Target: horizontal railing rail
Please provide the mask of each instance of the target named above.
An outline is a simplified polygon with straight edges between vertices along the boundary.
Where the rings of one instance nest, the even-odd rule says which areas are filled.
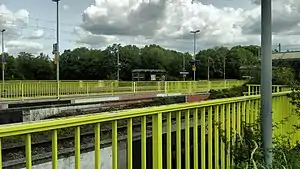
[[[247,92],[244,92],[244,95],[259,95],[261,92],[261,85],[255,84],[247,84]],[[291,91],[291,87],[284,85],[272,85],[272,92],[275,93],[282,92]]]
[[[54,81],[50,81],[28,82],[29,81],[9,82],[5,83],[4,88],[0,85],[1,96],[0,94],[2,100],[7,99],[11,100],[13,99],[20,100],[24,100],[34,98],[58,98],[65,97],[84,96],[107,95],[126,94],[147,93],[151,92],[168,94],[177,93],[188,94],[200,92],[207,92],[211,89],[220,89],[229,88],[235,86],[242,85],[245,81],[233,80],[224,81],[164,81],[166,82],[158,81],[139,81],[135,82],[117,81],[62,81],[58,83]]]
[[[118,147],[119,145],[118,138],[121,132],[126,133],[127,137],[126,156],[126,166],[120,166],[124,168],[132,169],[134,164],[141,164],[137,168],[146,169],[149,161],[154,169],[171,168],[175,164],[178,168],[188,168],[192,166],[203,169],[228,168],[234,166],[234,160],[227,149],[236,141],[230,137],[234,134],[243,132],[242,127],[243,123],[255,123],[259,117],[260,105],[260,95],[253,95],[242,97],[213,100],[197,103],[188,103],[119,111],[80,116],[46,120],[27,123],[11,124],[0,126],[0,148],[21,136],[20,142],[25,142],[25,149],[26,169],[32,169],[33,153],[39,153],[32,151],[34,140],[40,138],[34,135],[40,133],[42,137],[49,139],[52,155],[52,163],[48,164],[54,169],[58,168],[58,141],[64,130],[73,129],[67,132],[74,136],[75,165],[70,167],[78,169],[82,168],[81,161],[81,151],[82,141],[81,132],[89,130],[94,131],[94,161],[89,163],[91,168],[99,169],[101,164],[100,148],[101,140],[105,137],[111,138],[112,160],[104,161],[111,164],[113,169],[120,168]],[[291,143],[295,143],[300,137],[299,133],[290,134],[294,125],[299,123],[299,119],[294,117],[294,110],[289,101],[288,95],[290,92],[273,93],[273,118],[275,123],[288,118],[288,123],[279,127],[274,130],[274,134],[288,134],[291,138]],[[133,136],[135,132],[139,132],[141,136],[140,158],[133,158]],[[147,148],[147,133],[149,122],[147,119],[151,119],[152,141],[152,150]],[[106,131],[108,125],[111,131],[109,135],[101,135],[103,127]],[[140,131],[133,130],[135,121],[139,121],[140,125]],[[127,125],[127,130],[123,131],[119,131],[118,126]],[[0,154],[0,168],[4,158],[7,154]],[[172,137],[172,129],[174,125],[176,129],[176,137]],[[184,125],[184,137],[181,137],[182,125]],[[166,131],[166,140],[164,140],[163,131]],[[166,147],[166,153],[163,153],[163,147]],[[219,138],[224,134],[225,140]],[[146,160],[152,156],[152,161]],[[83,128],[88,125],[90,128]],[[167,125],[163,129],[163,124]],[[191,159],[193,159],[193,163],[191,165]],[[226,144],[230,141],[230,145]],[[173,155],[173,151],[177,152]]]

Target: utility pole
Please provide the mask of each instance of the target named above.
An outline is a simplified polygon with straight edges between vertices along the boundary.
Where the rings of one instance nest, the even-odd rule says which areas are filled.
[[[185,63],[185,55],[183,55],[183,72],[186,72]],[[185,81],[186,74],[183,74],[183,80]]]
[[[261,62],[261,114],[262,138],[264,158],[265,163],[268,168],[272,168],[272,109],[272,56],[271,58],[272,50],[272,0],[262,0],[261,3],[261,48],[262,46],[261,55],[262,53]]]
[[[4,48],[4,32],[7,30],[3,29],[1,30],[2,40],[2,52],[1,50],[2,56],[2,91],[4,91],[5,81],[5,63]]]
[[[193,59],[193,63],[192,67],[194,75],[194,82],[196,79],[196,59],[195,61],[196,53],[196,34],[200,32],[200,30],[195,30],[197,31],[190,31],[190,33],[194,34],[194,52]]]
[[[117,56],[117,79],[119,82],[120,78],[120,48],[118,45],[117,51],[118,49]]]
[[[210,78],[210,58],[208,55],[207,64],[207,78],[209,84]]]
[[[226,88],[226,55],[224,55],[223,60],[223,75],[225,86]]]
[[[51,0],[56,3],[56,7],[57,19],[56,18],[57,24],[56,22],[57,29],[57,33],[56,31],[57,35],[56,40],[57,40],[56,45],[56,51],[54,51],[55,56],[56,60],[56,71],[57,87],[57,98],[59,99],[60,90],[59,77],[59,63],[60,61],[59,56],[60,54],[59,49],[60,51],[59,46],[59,1],[61,0]]]

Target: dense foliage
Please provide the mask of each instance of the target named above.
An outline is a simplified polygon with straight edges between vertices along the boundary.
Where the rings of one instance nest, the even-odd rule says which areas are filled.
[[[242,93],[245,92],[247,89],[245,85],[242,86],[235,86],[232,88],[225,89],[219,90],[210,90],[210,95],[208,99],[219,99],[224,98],[237,97],[245,95]]]
[[[121,46],[116,44],[107,47],[105,50],[96,49],[78,48],[71,50],[65,50],[60,57],[60,79],[65,80],[88,80],[111,79],[116,79],[117,65],[117,56],[119,52],[121,66],[120,67],[120,80],[131,80],[132,76],[131,73],[132,69],[164,69],[168,72],[169,80],[176,80],[183,79],[179,72],[183,70],[183,59],[185,59],[186,70],[192,72],[190,61],[192,57],[189,53],[183,53],[172,50],[168,50],[156,45],[148,45],[142,48],[133,45]],[[230,49],[223,47],[217,47],[200,51],[196,54],[196,59],[200,61],[197,65],[197,79],[207,79],[208,64],[210,68],[210,79],[223,78],[224,72],[224,64],[225,62],[226,79],[237,79],[241,78],[243,73],[247,75],[251,75],[252,69],[243,72],[240,67],[252,67],[259,62],[258,54],[259,46],[236,46]],[[48,80],[56,78],[56,66],[53,61],[52,56],[48,56],[42,53],[37,56],[29,53],[22,52],[17,56],[13,56],[6,53],[5,55],[7,63],[5,75],[6,79],[35,80]]]
[[[235,163],[231,168],[240,169],[250,168],[253,169],[265,169],[263,152],[262,147],[262,133],[259,120],[257,123],[253,124],[243,125],[243,130],[242,135],[232,135],[232,140],[234,140],[235,146],[231,149],[231,153]],[[273,164],[272,169],[282,169],[280,168],[289,169],[293,169],[300,168],[300,144],[297,143],[295,146],[291,146],[286,135],[288,134],[282,133],[285,135],[279,135],[274,137],[273,140],[274,148],[272,149],[273,157]],[[280,124],[274,125],[274,130],[278,125],[283,125],[288,122],[283,120]],[[222,140],[226,140],[225,136],[224,134]]]
[[[233,158],[234,158],[235,166],[232,167],[237,169],[252,168],[263,169],[267,167],[264,164],[262,146],[262,136],[261,123],[259,120],[255,123],[251,124],[243,124],[242,131],[242,135],[232,135],[231,137],[232,143],[228,142],[227,145],[234,143],[235,145],[229,150]],[[300,125],[298,124],[292,127],[290,132],[286,133],[276,134],[273,138],[273,142],[274,148],[272,149],[273,157],[273,164],[272,169],[278,169],[282,168],[287,169],[293,169],[300,168],[300,145],[299,141],[296,145],[290,145],[290,136],[291,136],[300,130]],[[294,108],[296,116],[300,117],[300,87],[299,82],[295,83],[294,79],[281,79],[285,78],[284,74],[286,75],[291,74],[291,70],[287,68],[280,68],[276,73],[275,71],[275,76],[278,76],[278,80],[288,81],[292,88],[292,91],[289,95],[290,101]],[[289,118],[285,118],[279,122],[272,125],[274,130],[278,127],[283,125],[283,126],[291,120],[290,116],[287,117]],[[221,139],[225,141],[226,139],[225,133],[221,134]]]

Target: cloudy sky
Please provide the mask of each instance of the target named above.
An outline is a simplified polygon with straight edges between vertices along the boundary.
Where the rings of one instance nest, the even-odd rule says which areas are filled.
[[[189,32],[192,30],[202,30],[197,36],[197,48],[202,49],[218,45],[232,46],[238,44],[246,45],[249,44],[260,44],[260,0],[194,0],[193,4],[190,0],[74,0],[61,0],[60,6],[61,46],[61,50],[83,46],[94,48],[103,48],[114,43],[143,45],[155,43],[167,48],[174,49],[185,52],[191,52],[193,49],[193,36]],[[55,41],[56,35],[56,5],[50,0],[1,0],[0,5],[0,28],[6,29],[5,36],[5,50],[10,53],[16,53],[23,51],[35,53],[44,52],[50,54],[52,50],[52,45]],[[281,43],[286,48],[300,50],[300,0],[273,0],[273,44]]]

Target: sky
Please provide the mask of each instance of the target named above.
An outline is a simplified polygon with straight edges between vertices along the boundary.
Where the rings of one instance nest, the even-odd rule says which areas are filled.
[[[60,20],[60,51],[62,52],[66,49],[72,49],[78,47],[84,47],[100,49],[104,49],[109,45],[116,43],[123,45],[132,44],[142,46],[149,44],[157,44],[167,48],[184,52],[193,52],[193,35],[189,33],[192,30],[201,30],[197,35],[197,50],[200,50],[216,46],[251,45],[260,45],[260,0],[193,0],[169,0],[61,0],[59,4]],[[30,52],[34,54],[43,53],[52,54],[52,46],[56,41],[56,4],[50,0],[1,0],[0,5],[0,29],[5,29],[4,36],[5,51],[14,55],[20,52]],[[279,42],[285,48],[293,50],[300,50],[300,0],[273,0],[273,43],[274,49]]]

